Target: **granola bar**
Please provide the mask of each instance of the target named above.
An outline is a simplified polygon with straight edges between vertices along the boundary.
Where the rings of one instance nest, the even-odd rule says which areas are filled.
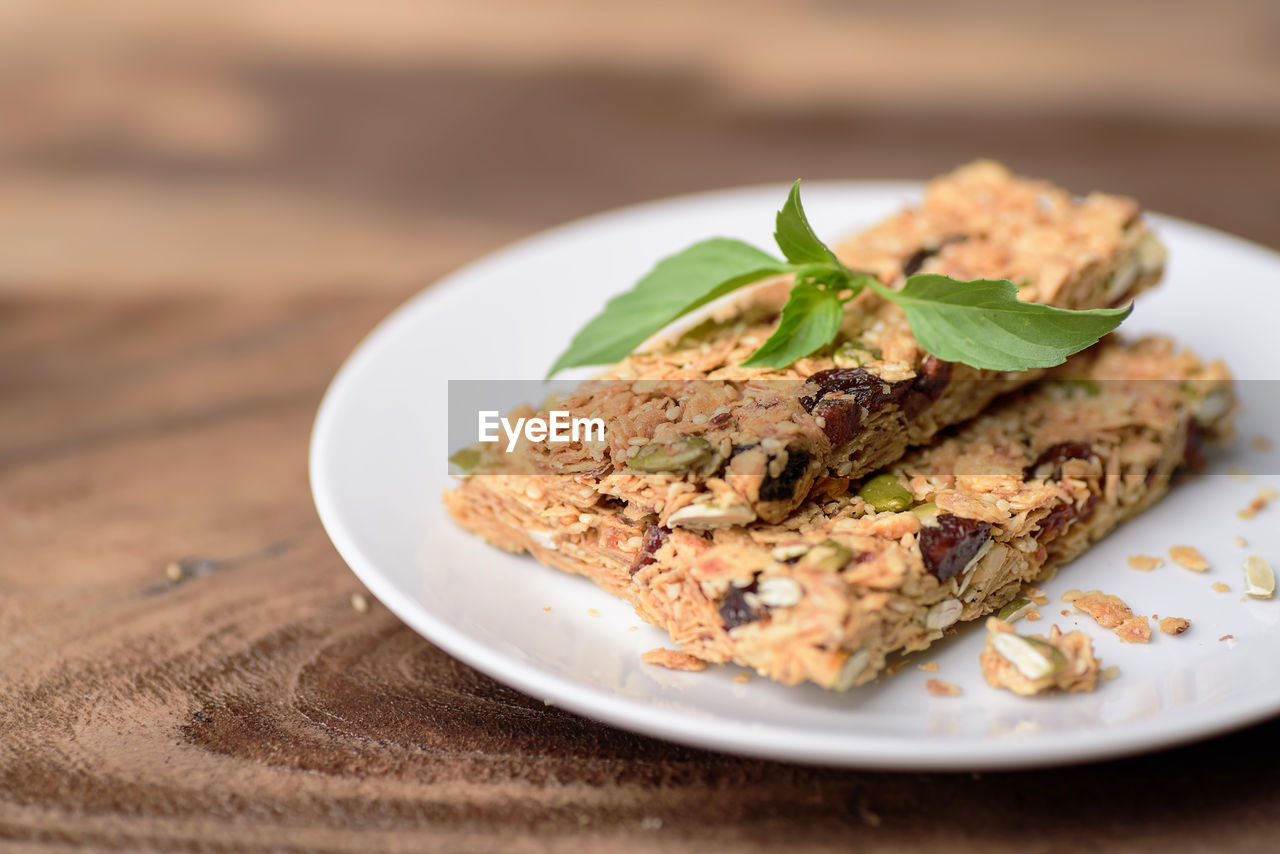
[[[874,678],[891,652],[924,649],[959,621],[980,618],[1012,600],[1022,584],[1078,555],[1097,539],[1164,496],[1176,468],[1201,461],[1201,442],[1226,431],[1231,398],[1230,376],[1220,363],[1206,365],[1161,337],[1126,344],[1114,338],[1072,361],[1073,377],[1055,376],[1021,393],[944,440],[906,456],[888,471],[911,496],[911,509],[877,512],[841,478],[823,478],[807,503],[781,523],[699,531],[663,526],[659,517],[631,518],[625,505],[594,506],[591,520],[565,506],[562,519],[547,518],[540,479],[525,477],[522,498],[490,506],[475,491],[456,493],[450,509],[466,524],[512,550],[528,549],[544,562],[585,575],[632,602],[642,618],[667,630],[684,652],[709,662],[738,662],[787,684],[809,681],[841,689]]]
[[[789,281],[762,287],[723,318],[701,324],[673,343],[634,355],[553,404],[577,417],[600,417],[607,425],[605,441],[523,443],[510,455],[489,446],[480,448],[481,472],[573,476],[569,481],[548,481],[545,512],[571,505],[587,516],[598,502],[622,501],[633,518],[656,514],[663,526],[699,530],[786,519],[824,476],[858,478],[899,458],[910,447],[926,443],[941,429],[974,416],[999,395],[1034,381],[1042,372],[993,372],[938,360],[919,347],[900,308],[867,290],[849,304],[840,334],[832,345],[786,369],[744,368],[740,364],[770,335]],[[904,211],[842,244],[837,253],[850,268],[870,272],[893,287],[915,272],[935,272],[962,279],[1006,278],[1020,284],[1020,298],[1076,309],[1121,305],[1159,281],[1165,254],[1132,200],[1096,193],[1079,200],[1045,182],[1014,177],[999,164],[979,161],[931,182],[921,206]],[[461,487],[491,491],[495,512],[501,512],[504,484],[482,476]]]

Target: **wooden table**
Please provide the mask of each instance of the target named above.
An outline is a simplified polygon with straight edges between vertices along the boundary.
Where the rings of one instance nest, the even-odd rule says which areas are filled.
[[[547,706],[491,681],[421,640],[376,603],[362,613],[350,601],[362,589],[328,543],[312,508],[305,475],[308,432],[323,388],[347,352],[388,310],[448,269],[520,235],[573,216],[666,193],[792,177],[924,177],[979,154],[1005,158],[1021,171],[1136,194],[1148,204],[1280,246],[1280,131],[1273,115],[1250,111],[1269,96],[1233,49],[1234,99],[1190,96],[1194,115],[1160,107],[1138,113],[1098,99],[1072,107],[1069,87],[1051,109],[1028,114],[1010,89],[939,128],[924,87],[905,86],[900,100],[807,90],[813,97],[775,98],[763,84],[726,92],[716,80],[742,78],[736,65],[673,68],[634,37],[574,64],[554,26],[537,31],[563,61],[528,50],[501,61],[451,54],[416,63],[412,38],[389,39],[391,59],[365,61],[359,27],[347,35],[330,7],[328,23],[290,41],[257,20],[261,46],[234,27],[200,29],[202,50],[138,53],[98,74],[94,98],[52,73],[34,78],[0,67],[0,99],[27,98],[23,120],[0,129],[0,849],[425,850],[578,850],[585,844],[657,851],[879,848],[898,851],[1271,851],[1280,832],[1280,722],[1138,759],[1072,769],[977,775],[892,774],[812,769],[701,752],[628,734]],[[83,43],[44,28],[51,56],[78,55]],[[881,15],[876,26],[909,39],[914,25]],[[1240,30],[1266,6],[1234,4]],[[519,20],[494,32],[513,46]],[[827,11],[804,6],[817,32]]]

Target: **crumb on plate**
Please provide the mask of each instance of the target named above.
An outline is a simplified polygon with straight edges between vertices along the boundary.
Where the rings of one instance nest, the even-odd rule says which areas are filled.
[[[1195,572],[1206,572],[1209,568],[1209,563],[1194,547],[1183,545],[1175,545],[1169,549],[1170,559],[1182,566]]]
[[[659,647],[650,650],[642,654],[642,659],[645,663],[679,671],[701,671],[706,668],[707,662],[689,654]]]

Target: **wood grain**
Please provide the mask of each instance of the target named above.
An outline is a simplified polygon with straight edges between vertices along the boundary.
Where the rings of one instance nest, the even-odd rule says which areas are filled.
[[[569,714],[495,683],[432,647],[374,603],[362,614],[349,601],[361,589],[321,531],[308,492],[305,453],[316,405],[343,356],[394,306],[447,270],[538,228],[623,203],[719,186],[796,178],[923,178],[973,156],[994,156],[1075,187],[1131,192],[1148,204],[1280,246],[1280,134],[1275,115],[1269,3],[1170,4],[1157,26],[1100,0],[1077,3],[1070,22],[1020,17],[1026,4],[998,3],[988,36],[1017,40],[1016,50],[945,80],[934,69],[866,77],[905,44],[941,48],[954,31],[968,58],[978,24],[933,2],[925,20],[885,3],[861,16],[827,3],[628,6],[557,1],[542,11],[484,0],[449,18],[443,4],[390,4],[377,12],[324,2],[306,19],[260,3],[98,6],[16,3],[0,12],[0,324],[0,850],[426,851],[778,851],[1270,851],[1280,831],[1280,722],[1150,757],[1083,768],[980,776],[845,772],[747,760],[656,742]],[[827,51],[818,84],[798,43],[839,44],[842,28],[874,36],[870,53]],[[1073,79],[1093,16],[1109,15],[1107,59]],[[1011,57],[1045,56],[1045,64],[1011,86],[1001,72]],[[731,14],[739,41],[694,38]],[[766,44],[784,28],[795,38],[779,52],[743,51],[741,44]],[[1150,64],[1167,54],[1190,58],[1166,80]]]
[[[401,625],[378,604],[361,614],[349,604],[359,585],[330,547],[313,513],[306,485],[305,450],[310,421],[324,385],[346,351],[392,303],[386,299],[353,297],[254,302],[186,299],[102,303],[26,300],[1,304],[0,519],[0,845],[193,850],[574,850],[591,843],[641,851],[774,850],[783,843],[815,851],[873,844],[883,849],[1164,851],[1262,847],[1280,828],[1274,751],[1280,747],[1280,723],[1195,747],[1098,767],[1022,774],[906,775],[812,769],[710,754],[620,732],[509,690],[453,660]],[[171,560],[184,567],[177,583],[164,572]]]

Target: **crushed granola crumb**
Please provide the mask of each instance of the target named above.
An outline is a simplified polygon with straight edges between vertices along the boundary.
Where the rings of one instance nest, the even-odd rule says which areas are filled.
[[[1159,627],[1162,632],[1172,635],[1177,635],[1183,633],[1190,627],[1191,623],[1189,619],[1174,617],[1167,617],[1159,620]]]
[[[1162,558],[1145,555],[1132,555],[1128,557],[1128,565],[1135,570],[1150,571],[1160,567],[1164,562]]]
[[[1254,499],[1242,510],[1238,511],[1237,515],[1243,519],[1252,519],[1280,495],[1275,488],[1268,487],[1260,488]]]
[[[940,697],[945,696],[959,696],[962,692],[961,687],[952,683],[937,679],[929,679],[926,683],[926,688],[931,695]]]
[[[936,661],[930,661],[918,665],[918,669],[927,672],[938,672],[939,668]]]
[[[1148,643],[1151,636],[1151,631],[1148,620],[1145,616],[1136,616],[1125,620],[1113,631],[1123,642],[1134,643]]]
[[[1119,626],[1125,621],[1133,617],[1133,612],[1126,603],[1118,597],[1095,590],[1083,594],[1072,603],[1076,609],[1089,615],[1103,628],[1113,629]]]
[[[1209,563],[1194,547],[1182,545],[1170,547],[1169,552],[1170,557],[1173,561],[1186,568],[1198,572],[1206,572],[1209,568]]]
[[[980,657],[983,675],[992,687],[1005,688],[1019,695],[1028,696],[1056,689],[1069,692],[1092,691],[1096,687],[1100,664],[1093,654],[1092,643],[1088,636],[1077,630],[1064,635],[1056,626],[1051,626],[1048,635],[1018,636],[1012,625],[997,618],[988,618],[986,625],[988,632],[986,645]]]
[[[1216,582],[1212,585],[1212,589],[1218,592],[1229,592],[1231,589],[1229,585],[1225,583],[1220,582]]]
[[[549,612],[552,610],[552,606],[547,605],[549,606],[544,606],[542,610],[545,612]]]
[[[1227,634],[1218,638],[1219,642],[1225,642],[1234,641],[1235,639],[1233,634]]]
[[[689,654],[659,647],[650,650],[642,654],[642,660],[646,663],[678,671],[701,671],[705,669],[707,663],[703,660]]]
[[[1067,617],[1071,616],[1072,612],[1068,609],[1063,609],[1059,612],[1062,616]]]
[[[1025,615],[1025,619],[1029,621],[1037,621],[1043,618],[1038,609],[1030,609]]]
[[[1237,535],[1233,537],[1233,544],[1238,548],[1246,548],[1248,544],[1246,540],[1241,536]]]
[[[1060,601],[1067,603],[1071,603],[1083,596],[1084,592],[1078,589],[1071,589],[1061,594]]]
[[[1049,601],[1043,590],[1033,586],[1028,585],[1024,585],[1024,592],[1029,599],[1034,603],[1038,605],[1046,605]]]
[[[1147,643],[1150,638],[1150,628],[1147,617],[1134,615],[1132,609],[1118,597],[1095,590],[1084,594],[1073,603],[1076,609],[1090,615],[1101,627],[1111,629],[1123,641],[1131,643]]]
[[[1100,674],[1105,681],[1111,681],[1119,677],[1120,673],[1120,668],[1116,665],[1112,665],[1103,669]]]

